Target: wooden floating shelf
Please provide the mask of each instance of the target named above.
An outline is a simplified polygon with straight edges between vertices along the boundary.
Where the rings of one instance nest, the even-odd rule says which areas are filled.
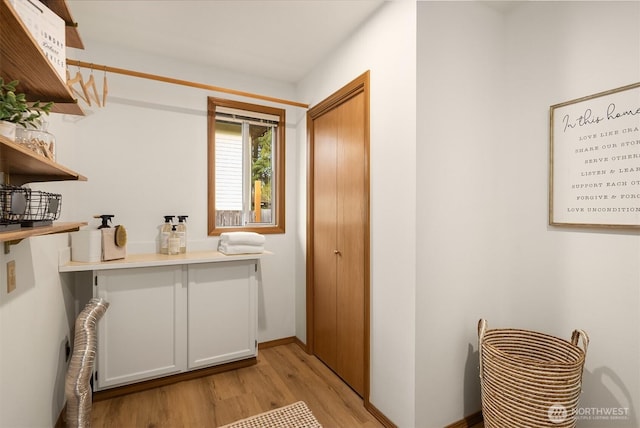
[[[0,232],[0,242],[3,242],[11,244],[17,243],[23,239],[35,236],[39,236],[51,234],[61,233],[79,230],[79,228],[87,225],[89,223],[83,222],[63,222],[59,223],[55,223],[51,226],[45,226],[29,228],[25,228],[4,232]]]
[[[87,178],[34,152],[33,151],[14,142],[3,136],[0,136],[0,171],[9,174],[10,180],[8,184],[17,185],[21,185],[32,182],[55,181],[65,181],[70,180],[87,181]]]
[[[0,0],[0,25],[2,29],[0,33],[0,74],[6,82],[19,79],[18,91],[26,93],[28,101],[54,102],[53,112],[78,115],[84,115],[76,100],[64,81],[46,58],[35,40],[26,28],[8,0]]]

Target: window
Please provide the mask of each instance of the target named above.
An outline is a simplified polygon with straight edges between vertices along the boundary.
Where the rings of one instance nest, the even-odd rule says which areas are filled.
[[[223,232],[241,230],[262,233],[284,233],[284,206],[285,194],[284,187],[285,167],[284,160],[285,110],[277,108],[209,97],[208,102],[208,217],[209,235],[218,235]]]

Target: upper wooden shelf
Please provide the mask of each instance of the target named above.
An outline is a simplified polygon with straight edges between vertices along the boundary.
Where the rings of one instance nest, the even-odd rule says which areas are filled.
[[[0,48],[0,74],[6,81],[19,80],[18,90],[27,94],[27,99],[31,101],[54,102],[53,111],[58,113],[83,115],[82,110],[66,84],[46,58],[35,40],[19,18],[9,0],[0,0]]]
[[[3,136],[0,136],[0,171],[10,175],[10,184],[15,185],[22,185],[26,183],[49,181],[60,181],[71,180],[86,181],[87,178],[34,152],[27,148],[15,143]]]

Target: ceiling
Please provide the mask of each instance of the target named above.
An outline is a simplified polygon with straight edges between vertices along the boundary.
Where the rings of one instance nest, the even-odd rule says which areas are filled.
[[[103,0],[66,0],[86,48],[90,49],[92,41],[173,58],[200,65],[219,67],[240,73],[291,83],[298,82],[349,36],[385,1],[381,0],[131,0],[125,1]]]

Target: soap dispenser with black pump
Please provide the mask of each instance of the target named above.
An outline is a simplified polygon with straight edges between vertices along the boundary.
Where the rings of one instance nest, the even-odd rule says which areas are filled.
[[[178,255],[180,252],[180,236],[177,231],[176,229],[177,225],[172,225],[172,228],[170,236],[168,242],[168,254],[171,255]]]
[[[172,231],[172,222],[175,216],[169,215],[164,216],[165,221],[160,228],[160,235],[159,250],[161,254],[169,254],[169,241]]]
[[[187,235],[187,230],[186,219],[189,217],[186,215],[179,215],[178,218],[178,223],[176,227],[176,231],[180,238],[180,253],[186,253]]]
[[[95,215],[94,218],[100,218],[101,220],[101,225],[97,228],[100,229],[108,228],[112,227],[109,224],[114,216],[115,215]]]

